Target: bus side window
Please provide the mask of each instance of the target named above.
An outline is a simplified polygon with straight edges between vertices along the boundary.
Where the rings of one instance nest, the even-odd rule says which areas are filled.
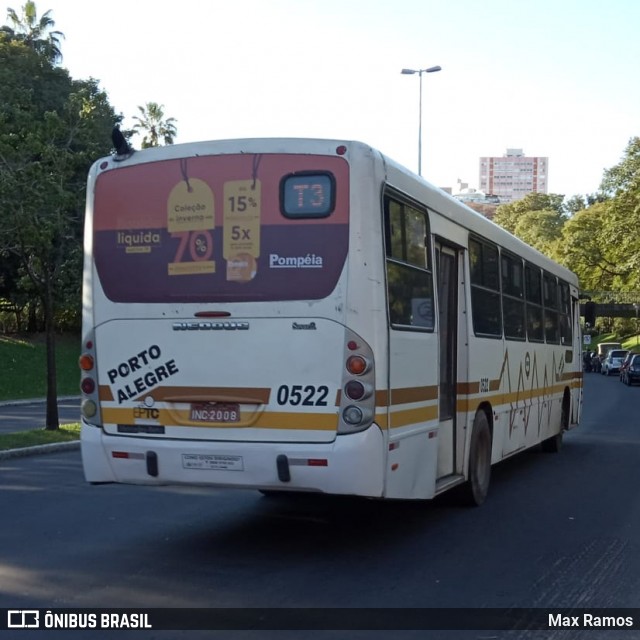
[[[571,345],[573,337],[571,315],[572,312],[571,301],[569,286],[565,283],[561,281],[560,286],[560,334],[561,344],[566,345]]]
[[[505,338],[512,340],[526,340],[524,290],[524,271],[522,259],[503,251],[501,255],[501,265],[503,316],[503,321]]]
[[[433,283],[428,249],[426,242],[428,235],[427,214],[401,201],[385,196],[385,212],[388,300],[390,321],[392,325],[418,328],[434,330]]]
[[[542,296],[541,273],[539,268],[527,263],[525,267],[525,282],[527,325],[527,334],[529,341],[540,342],[544,341],[543,313],[542,308]]]
[[[498,250],[495,245],[473,239],[469,240],[469,248],[473,327],[476,335],[498,338],[502,336],[502,326],[499,269]]]

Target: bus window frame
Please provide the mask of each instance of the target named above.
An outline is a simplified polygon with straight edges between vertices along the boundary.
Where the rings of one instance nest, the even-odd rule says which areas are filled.
[[[413,331],[425,333],[432,333],[436,330],[435,289],[430,224],[428,209],[419,203],[394,189],[387,186],[383,189],[382,196],[383,227],[384,235],[384,252],[388,326],[393,330],[404,331]],[[431,326],[407,324],[392,321],[391,302],[391,291],[388,265],[407,271],[426,275],[425,284],[431,305]],[[401,241],[403,245],[403,257],[407,258],[407,232],[405,212],[409,208],[421,215],[424,221],[424,246],[425,266],[418,265],[392,255],[391,202],[402,206],[403,223],[401,231]]]
[[[523,259],[508,251],[501,249],[500,254],[500,277],[502,300],[502,309],[503,317],[502,322],[504,338],[510,341],[523,342],[527,342],[526,306],[525,295],[525,269]],[[506,319],[505,304],[506,302],[519,304],[521,309],[522,331],[522,336],[512,335],[507,333],[507,326],[513,326],[507,323]],[[503,261],[504,260],[515,265],[520,265],[520,272],[521,284],[518,290],[519,295],[515,295],[515,291],[517,287],[509,288],[509,293],[505,292],[505,280],[509,283],[513,284],[511,269],[508,273],[505,273]]]
[[[498,340],[502,340],[504,331],[503,322],[502,295],[501,278],[501,247],[497,244],[478,235],[472,234],[469,238],[469,276],[470,286],[472,321],[474,335],[478,337]],[[487,333],[477,330],[477,326],[476,317],[480,316],[480,308],[477,302],[473,301],[478,299],[474,294],[497,296],[498,308],[497,319],[499,324],[497,333]],[[485,283],[485,276],[484,261],[485,248],[495,251],[497,257],[496,266],[496,275],[497,289],[492,288]],[[472,267],[473,242],[481,247],[481,253],[480,258],[482,269],[480,274],[481,284],[474,280],[474,270]]]

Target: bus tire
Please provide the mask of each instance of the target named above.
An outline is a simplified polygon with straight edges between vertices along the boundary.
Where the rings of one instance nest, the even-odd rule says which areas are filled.
[[[485,500],[487,496],[490,482],[491,468],[491,450],[492,444],[491,433],[487,416],[483,410],[479,410],[474,419],[470,445],[468,473],[468,480],[462,487],[462,498],[464,503],[470,506],[480,506]]]
[[[566,392],[563,399],[561,414],[560,432],[554,436],[543,441],[541,444],[542,451],[546,453],[557,453],[561,450],[564,431],[568,428],[570,405],[570,401],[568,392]]]

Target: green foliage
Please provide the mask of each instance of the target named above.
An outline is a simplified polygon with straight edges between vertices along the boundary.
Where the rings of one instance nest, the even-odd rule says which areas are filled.
[[[565,210],[563,204],[564,196],[555,194],[530,193],[520,200],[498,206],[495,214],[493,220],[512,233],[516,234],[516,228],[522,216],[531,212],[536,212],[547,211],[555,214],[561,224],[565,218]]]
[[[564,223],[564,217],[553,210],[547,209],[537,211],[530,211],[521,215],[516,224],[514,234],[546,255],[553,256],[557,253],[557,246]]]
[[[61,61],[60,40],[65,38],[62,32],[53,30],[55,23],[50,15],[50,11],[45,12],[42,16],[38,17],[36,5],[33,0],[29,0],[22,6],[20,15],[13,8],[8,8],[8,16],[11,26],[3,26],[0,30],[10,38],[23,43],[53,63]]]
[[[637,231],[640,227],[640,137],[631,139],[619,164],[605,171],[600,192],[592,195],[575,196],[564,203],[562,195],[531,194],[518,201],[499,206],[494,217],[494,221],[552,258],[560,262],[578,274],[583,290],[594,291],[612,290],[617,291],[640,291],[640,236]]]
[[[111,128],[119,119],[95,80],[73,80],[67,71],[53,65],[60,57],[58,45],[61,32],[46,33],[54,25],[47,12],[38,20],[34,2],[24,4],[22,17],[10,9],[9,17],[14,26],[0,29],[0,273],[4,274],[0,286],[3,308],[14,314],[19,329],[23,311],[28,308],[30,320],[38,310],[42,315],[47,340],[46,363],[47,429],[58,429],[55,344],[54,323],[63,318],[67,326],[76,326],[79,315],[82,264],[82,232],[86,177],[93,160],[109,153]],[[26,381],[22,381],[28,393],[43,394]],[[22,388],[0,385],[0,389],[11,389],[18,394]]]
[[[0,401],[7,400],[44,397],[46,390],[46,348],[42,336],[37,335],[23,338],[0,336]],[[59,395],[78,395],[80,377],[78,363],[80,352],[80,337],[70,334],[58,337],[56,348],[57,356],[56,360],[58,391]]]
[[[36,293],[45,304],[78,304],[80,289],[82,223],[85,197],[84,192],[87,172],[93,160],[109,151],[111,127],[117,119],[104,94],[95,80],[77,81],[71,79],[66,70],[55,68],[43,57],[23,43],[0,36],[0,84],[3,88],[0,106],[0,247],[14,287]],[[27,276],[31,285],[24,285]]]
[[[566,223],[562,232],[562,252],[561,257],[564,264],[579,275],[582,288],[588,290],[611,290],[620,274],[610,244],[602,242],[605,223],[608,213],[609,203],[599,203],[579,212]]]

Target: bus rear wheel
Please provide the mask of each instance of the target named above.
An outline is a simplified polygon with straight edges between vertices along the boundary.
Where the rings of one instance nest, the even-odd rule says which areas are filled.
[[[491,433],[487,416],[485,412],[481,410],[476,413],[473,425],[470,446],[468,474],[468,480],[462,487],[462,498],[464,503],[470,506],[480,506],[485,500],[488,494],[491,471]]]

